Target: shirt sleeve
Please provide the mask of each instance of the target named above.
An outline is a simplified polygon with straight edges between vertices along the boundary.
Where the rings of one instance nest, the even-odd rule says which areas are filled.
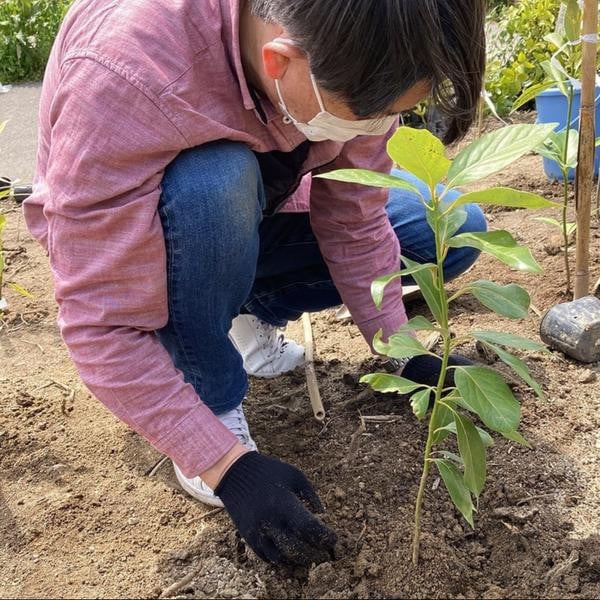
[[[322,254],[328,266],[335,285],[367,342],[371,347],[374,334],[382,328],[385,339],[407,321],[406,313],[402,299],[402,290],[399,279],[387,286],[381,311],[376,308],[372,299],[370,289],[372,281],[378,277],[398,271],[400,267],[400,244],[388,218],[385,207],[388,199],[389,190],[314,178],[310,202],[311,223]],[[381,172],[389,173],[393,165],[386,152],[386,138],[363,136],[346,143],[341,154],[333,164],[327,166],[326,171],[347,168],[366,168]]]
[[[187,144],[183,136],[164,113],[156,99],[142,91],[126,73],[84,57],[65,62],[50,110],[51,141],[46,176],[47,193],[43,208],[48,227],[48,250],[59,310],[58,324],[67,348],[85,384],[100,401],[159,450],[172,458],[189,477],[208,469],[234,445],[236,439],[201,400],[176,367],[154,332],[168,323],[166,253],[161,224],[157,211],[163,170]]]

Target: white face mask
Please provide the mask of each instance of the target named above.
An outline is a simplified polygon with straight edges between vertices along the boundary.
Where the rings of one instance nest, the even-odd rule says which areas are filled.
[[[275,84],[280,103],[280,107],[284,115],[284,122],[293,123],[296,127],[308,140],[316,142],[329,140],[343,143],[362,135],[380,136],[386,134],[398,118],[394,115],[376,119],[369,119],[353,121],[340,118],[326,111],[323,101],[314,76],[311,73],[311,80],[314,92],[319,104],[320,112],[307,123],[297,121],[290,113],[286,105],[281,92],[279,80],[275,79]]]

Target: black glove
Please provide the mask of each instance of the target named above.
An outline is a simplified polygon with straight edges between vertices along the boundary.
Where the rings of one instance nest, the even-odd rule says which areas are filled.
[[[422,355],[411,358],[405,365],[401,372],[401,376],[406,378],[412,381],[430,386],[436,386],[439,379],[442,362],[440,358],[429,355]],[[448,362],[449,366],[469,366],[475,363],[459,355],[450,355]],[[454,369],[449,369],[446,374],[445,387],[450,387],[454,386]]]
[[[332,560],[337,536],[303,506],[301,499],[314,511],[321,512],[323,507],[310,482],[300,470],[276,459],[264,456],[256,452],[250,452],[245,454],[230,467],[215,490],[225,506],[240,534],[259,557],[271,563],[290,566],[306,566]]]

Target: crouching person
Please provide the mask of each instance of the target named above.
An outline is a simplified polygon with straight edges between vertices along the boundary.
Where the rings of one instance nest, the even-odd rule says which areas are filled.
[[[319,311],[345,302],[368,344],[380,328],[387,337],[407,321],[400,284],[390,287],[381,311],[375,310],[370,295],[371,280],[400,268],[400,250],[415,261],[432,261],[435,248],[421,203],[410,192],[362,187],[312,178],[314,174],[334,169],[360,167],[389,172],[392,167],[384,148],[398,123],[398,114],[431,95],[448,119],[447,143],[460,138],[471,124],[481,89],[484,61],[483,0],[244,0],[123,2],[79,1],[69,11],[53,49],[45,77],[40,110],[40,137],[34,193],[24,204],[27,226],[48,252],[55,283],[61,333],[85,384],[111,411],[172,459],[181,486],[199,501],[225,507],[244,539],[262,559],[278,564],[307,564],[331,559],[336,536],[315,515],[322,507],[314,488],[299,469],[260,453],[250,434],[242,407],[249,376],[276,377],[303,363],[303,348],[285,338],[280,329],[306,311]],[[403,366],[405,375],[419,382],[436,378],[440,365],[434,357],[417,357]],[[446,257],[446,278],[458,275],[475,262],[476,251],[456,248]],[[486,229],[481,211],[472,205],[462,231]]]

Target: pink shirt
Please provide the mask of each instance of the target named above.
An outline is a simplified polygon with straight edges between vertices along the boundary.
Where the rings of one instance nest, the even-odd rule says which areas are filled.
[[[78,0],[69,12],[56,41],[45,75],[39,115],[40,135],[33,195],[23,206],[29,230],[48,251],[59,309],[58,323],[69,352],[88,388],[115,414],[179,464],[186,475],[193,476],[210,467],[231,448],[236,439],[209,410],[179,372],[153,332],[168,323],[165,243],[157,210],[163,171],[181,150],[221,139],[240,141],[255,151],[291,151],[305,139],[293,125],[288,125],[268,101],[261,102],[268,122],[261,120],[243,75],[238,38],[239,0],[109,0]],[[406,321],[399,285],[391,287],[382,311],[376,311],[370,296],[370,283],[375,277],[398,270],[399,244],[385,213],[387,191],[313,179],[308,174],[295,194],[288,201],[283,210],[310,211],[312,226],[339,292],[367,341],[381,327],[388,335]],[[344,145],[331,142],[313,143],[303,171],[308,172],[328,163],[326,170],[345,167],[365,167],[387,172],[391,167],[382,138],[362,137]]]

